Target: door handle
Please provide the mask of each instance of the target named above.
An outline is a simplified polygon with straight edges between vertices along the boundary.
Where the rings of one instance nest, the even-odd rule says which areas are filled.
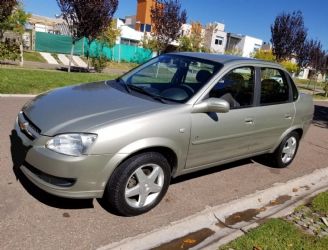
[[[284,115],[284,118],[289,120],[293,118],[292,117],[291,114],[287,113]]]
[[[253,118],[245,118],[245,123],[249,125],[254,125],[255,122],[254,122]]]

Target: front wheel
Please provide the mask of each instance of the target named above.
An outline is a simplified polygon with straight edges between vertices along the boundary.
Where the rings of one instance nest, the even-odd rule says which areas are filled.
[[[298,149],[299,143],[300,137],[299,139],[299,134],[296,132],[292,132],[289,134],[284,138],[279,146],[272,155],[272,161],[273,159],[274,166],[281,168],[287,167],[287,166],[291,164],[295,157]]]
[[[170,181],[170,166],[166,158],[161,154],[154,152],[147,152],[131,157],[120,165],[113,173],[106,188],[103,200],[106,203],[120,215],[129,216],[135,216],[147,212],[156,206],[164,196],[168,188]]]

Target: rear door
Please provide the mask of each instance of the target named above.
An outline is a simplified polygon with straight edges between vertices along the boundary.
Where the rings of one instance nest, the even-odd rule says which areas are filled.
[[[291,87],[283,70],[267,67],[257,68],[260,81],[257,88],[257,106],[254,110],[254,127],[256,132],[254,134],[253,143],[250,149],[250,153],[255,153],[268,150],[274,147],[281,136],[292,124],[295,114],[295,110]]]

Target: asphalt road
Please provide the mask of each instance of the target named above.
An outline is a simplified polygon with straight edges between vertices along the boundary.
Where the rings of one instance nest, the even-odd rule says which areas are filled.
[[[291,179],[310,173],[316,169],[328,167],[328,102],[316,103],[316,111],[314,123],[305,137],[302,141],[297,157],[292,165],[286,169],[275,169],[261,164],[251,159],[214,168],[180,178],[174,181],[164,199],[157,208],[142,216],[131,218],[118,217],[108,212],[101,207],[97,200],[71,200],[58,198],[47,194],[39,190],[26,180],[18,181],[14,175],[10,147],[10,135],[15,118],[22,105],[29,99],[25,98],[0,97],[0,229],[0,249],[92,249],[142,233],[147,232],[203,210],[207,206],[214,206],[268,187],[277,182],[285,182]],[[20,150],[13,147],[13,151]]]

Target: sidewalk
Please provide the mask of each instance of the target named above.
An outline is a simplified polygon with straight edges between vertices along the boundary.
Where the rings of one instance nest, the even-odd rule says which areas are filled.
[[[219,246],[223,245],[244,234],[251,229],[257,227],[259,223],[270,218],[277,218],[285,216],[292,213],[296,207],[306,203],[314,196],[319,193],[328,189],[328,167],[315,171],[311,174],[291,180],[286,183],[278,183],[269,188],[228,203],[215,207],[209,207],[199,213],[179,221],[171,223],[169,226],[157,229],[152,232],[125,239],[122,241],[107,245],[100,248],[101,250],[118,249],[156,249],[160,250],[167,249],[198,249],[217,250]]]

